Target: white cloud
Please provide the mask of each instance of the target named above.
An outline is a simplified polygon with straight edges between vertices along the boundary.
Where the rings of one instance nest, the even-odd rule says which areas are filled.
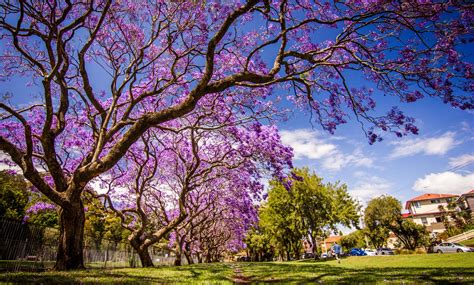
[[[471,132],[471,128],[469,123],[465,121],[462,121],[461,124],[461,130],[465,132]]]
[[[315,131],[307,129],[299,129],[292,131],[284,130],[280,132],[283,143],[292,147],[295,155],[295,159],[309,158],[310,159],[318,159],[329,155],[334,152],[337,147],[333,144],[326,143],[321,140],[317,138],[317,135]]]
[[[455,141],[455,133],[451,132],[447,132],[439,137],[410,139],[391,143],[396,146],[391,154],[391,158],[396,158],[401,157],[410,156],[421,153],[428,155],[443,155],[460,142]]]
[[[431,173],[423,177],[416,180],[412,188],[414,190],[419,192],[434,193],[441,193],[460,194],[468,192],[470,190],[474,189],[474,173],[471,173],[464,175],[449,171],[445,172],[439,173]]]
[[[322,165],[325,168],[329,170],[339,170],[347,166],[351,165],[369,167],[373,167],[373,160],[370,158],[365,156],[360,148],[356,148],[352,154],[345,154],[341,152],[337,151],[332,155],[324,159]]]
[[[354,186],[349,188],[349,192],[351,196],[357,199],[362,202],[367,202],[373,198],[377,197],[384,194],[388,194],[391,190],[393,184],[384,179],[377,176],[373,176],[363,173],[359,173],[357,176],[359,177],[359,181]]]
[[[21,168],[16,165],[13,165],[13,163],[11,159],[10,160],[10,156],[5,153],[0,151],[0,170],[2,170],[9,169],[14,170],[19,173],[21,173]]]
[[[295,130],[285,130],[281,131],[281,137],[283,143],[292,147],[295,155],[295,159],[315,159],[322,160],[321,165],[325,169],[333,171],[337,171],[350,165],[369,167],[373,166],[373,160],[363,153],[361,148],[357,148],[350,154],[342,152],[337,145],[328,142],[328,140],[334,140],[333,136],[326,140],[319,137],[319,135],[316,131],[308,129],[297,129]],[[339,136],[336,140],[342,140]]]
[[[453,157],[449,159],[449,163],[450,167],[455,168],[463,167],[468,165],[474,162],[474,154],[465,154],[457,157]]]

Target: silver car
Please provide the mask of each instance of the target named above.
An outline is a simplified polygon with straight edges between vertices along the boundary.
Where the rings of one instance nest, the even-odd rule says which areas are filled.
[[[434,246],[433,251],[437,253],[450,253],[459,252],[457,253],[464,252],[473,252],[474,250],[471,248],[458,243],[452,243],[444,242],[446,243],[442,243],[436,246]]]

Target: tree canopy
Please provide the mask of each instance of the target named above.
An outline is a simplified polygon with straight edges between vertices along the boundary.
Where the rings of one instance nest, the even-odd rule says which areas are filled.
[[[91,181],[108,175],[126,159],[127,154],[150,131],[180,132],[174,123],[189,116],[206,116],[206,110],[214,109],[220,115],[208,121],[210,126],[227,121],[229,112],[236,115],[227,125],[271,119],[280,114],[279,103],[285,100],[297,107],[311,112],[316,123],[331,133],[352,116],[365,124],[364,128],[370,143],[380,140],[382,132],[391,132],[399,136],[418,133],[413,118],[403,114],[397,106],[381,112],[375,110],[377,92],[395,96],[402,102],[413,102],[426,97],[436,97],[456,108],[473,109],[472,63],[467,62],[463,47],[472,48],[472,5],[461,1],[358,1],[330,2],[249,0],[245,1],[114,1],[110,0],[68,1],[31,0],[27,1],[8,1],[0,5],[1,70],[0,81],[5,82],[19,79],[29,84],[30,88],[6,90],[0,105],[0,150],[8,155],[2,162],[18,166],[25,178],[59,208],[60,239],[56,269],[83,268],[83,240],[85,217],[82,194]],[[368,82],[363,86],[352,84],[348,77],[355,73]],[[275,171],[283,179],[286,167],[280,164]],[[276,94],[286,94],[283,100]]]
[[[24,179],[21,175],[16,175],[7,170],[2,170],[0,173],[0,216],[5,217],[19,219],[23,219],[25,212],[26,205],[28,204],[29,198],[28,200],[29,193],[27,188],[27,184]]]
[[[391,196],[383,195],[369,201],[365,213],[364,221],[366,226],[366,233],[373,246],[378,247],[384,246],[391,232],[397,236],[399,244],[408,249],[413,250],[420,246],[426,246],[429,242],[429,238],[427,230],[423,225],[419,225],[415,223],[410,219],[403,219],[401,212],[402,206],[400,201]]]
[[[288,191],[281,182],[271,181],[267,200],[259,209],[259,220],[258,230],[250,233],[249,246],[255,246],[256,251],[266,252],[266,248],[273,248],[276,253],[289,259],[292,255],[298,259],[304,240],[311,245],[313,253],[317,253],[318,242],[324,239],[331,232],[338,232],[338,226],[357,226],[359,218],[359,204],[348,194],[346,185],[338,183],[322,183],[322,179],[315,174],[310,172],[306,167],[302,169],[295,169],[292,173],[291,186]],[[255,241],[266,240],[270,242],[270,246],[265,246]],[[261,235],[268,235],[267,239]]]

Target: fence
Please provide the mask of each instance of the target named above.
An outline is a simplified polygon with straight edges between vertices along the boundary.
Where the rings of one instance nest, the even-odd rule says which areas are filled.
[[[447,241],[450,242],[458,242],[466,240],[473,238],[474,238],[474,230],[470,230],[468,231],[467,231],[458,235],[447,238]]]
[[[59,237],[59,230],[54,228],[48,228],[7,218],[0,217],[0,273],[6,271],[42,271],[50,269],[54,266],[56,257]],[[138,256],[130,245],[126,243],[117,243],[104,238],[100,244],[86,243],[84,249],[84,260],[86,268],[106,268],[129,267],[137,267],[141,265]],[[150,254],[155,264],[172,264],[175,258],[167,251],[151,248]]]

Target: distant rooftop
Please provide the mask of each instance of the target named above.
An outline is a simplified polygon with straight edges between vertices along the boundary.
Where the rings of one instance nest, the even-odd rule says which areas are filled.
[[[408,209],[411,202],[428,200],[435,199],[445,198],[458,197],[458,195],[450,194],[442,194],[426,193],[428,194],[424,194],[411,199],[406,202],[406,204],[405,208]],[[470,190],[473,191],[474,191],[474,190]]]

